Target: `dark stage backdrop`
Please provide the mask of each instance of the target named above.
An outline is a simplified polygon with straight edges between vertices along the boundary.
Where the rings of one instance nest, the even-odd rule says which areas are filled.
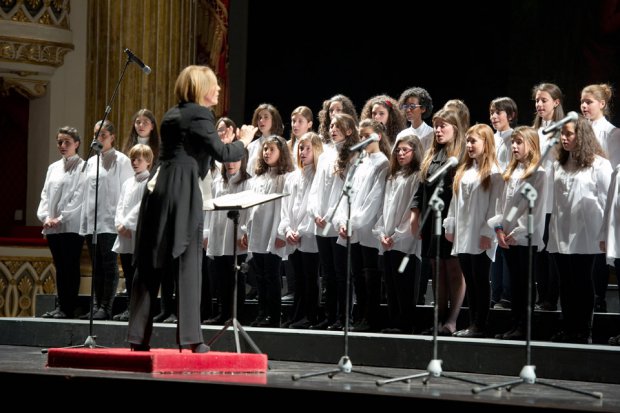
[[[339,93],[349,96],[360,112],[367,98],[384,92],[397,99],[404,89],[414,86],[425,87],[432,96],[436,110],[451,98],[462,98],[470,108],[473,123],[488,123],[488,104],[494,97],[511,96],[519,105],[519,124],[531,124],[535,110],[530,91],[534,85],[544,81],[556,83],[565,93],[564,109],[579,111],[579,94],[582,87],[592,82],[608,82],[617,87],[620,83],[618,56],[620,41],[620,8],[617,0],[603,2],[612,10],[601,11],[603,1],[515,0],[486,2],[398,1],[376,1],[364,8],[360,2],[316,0],[301,2],[249,1],[247,83],[244,119],[235,121],[249,122],[256,105],[265,102],[272,103],[278,108],[286,125],[290,124],[290,113],[298,105],[308,105],[317,117],[323,100]],[[620,119],[613,115],[612,122],[619,126]]]

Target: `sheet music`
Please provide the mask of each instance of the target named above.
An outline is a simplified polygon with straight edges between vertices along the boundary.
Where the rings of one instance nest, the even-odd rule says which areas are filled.
[[[259,194],[252,190],[248,190],[237,193],[227,194],[211,200],[213,206],[213,210],[234,210],[250,208],[250,207],[264,203],[289,195],[290,194],[283,193]]]

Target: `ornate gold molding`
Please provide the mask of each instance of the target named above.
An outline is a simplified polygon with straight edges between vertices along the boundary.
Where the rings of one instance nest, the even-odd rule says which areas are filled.
[[[30,40],[0,37],[0,60],[10,61],[11,62],[32,64],[59,67],[63,65],[65,55],[75,47],[71,44],[64,44],[52,43],[34,40]]]
[[[19,77],[11,77],[11,75],[2,75],[0,78],[0,94],[5,95],[12,89],[14,90],[23,96],[30,99],[44,96],[46,92],[48,81],[44,80],[36,79],[25,77],[21,74],[15,74]]]
[[[0,19],[18,22],[36,24],[55,27],[69,30],[70,0],[0,0]]]

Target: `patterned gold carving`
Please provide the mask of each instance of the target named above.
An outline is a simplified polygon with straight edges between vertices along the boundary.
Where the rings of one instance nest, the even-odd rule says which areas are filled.
[[[58,67],[64,64],[64,56],[70,51],[74,49],[74,46],[70,44],[57,44],[45,43],[38,41],[27,41],[23,40],[2,38],[0,36],[0,59],[20,63],[25,63]]]
[[[35,0],[13,1],[3,1],[0,6],[0,19],[9,20],[17,22],[34,24],[69,29],[70,0]]]
[[[47,294],[55,292],[55,271],[51,257],[0,257],[0,316],[16,317],[17,316],[33,316],[35,313],[35,296],[38,294]]]
[[[45,94],[48,82],[41,80],[22,77],[21,73],[19,77],[8,77],[0,78],[0,95],[5,95],[9,93],[9,90],[13,89],[25,97],[30,98],[40,97]]]

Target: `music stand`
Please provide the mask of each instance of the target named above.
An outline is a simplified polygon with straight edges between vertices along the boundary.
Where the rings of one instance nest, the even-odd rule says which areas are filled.
[[[433,359],[428,363],[426,372],[405,376],[376,381],[376,386],[382,386],[386,384],[397,382],[408,382],[412,379],[423,378],[423,384],[427,384],[433,376],[436,378],[443,377],[473,384],[485,385],[485,383],[478,382],[473,380],[445,374],[442,369],[442,360],[438,359],[437,336],[438,338],[438,296],[437,296],[439,273],[440,248],[442,228],[442,211],[444,208],[444,202],[440,196],[443,192],[444,178],[442,175],[439,180],[431,197],[429,203],[429,208],[427,208],[418,229],[418,234],[426,221],[432,208],[434,215],[434,233],[436,240],[435,271],[433,273],[433,282],[434,286],[433,291],[434,300],[433,317]],[[407,261],[399,267],[404,271]],[[407,256],[402,261],[408,260]]]
[[[519,374],[519,378],[492,385],[487,385],[483,387],[475,387],[471,390],[473,394],[478,394],[487,390],[505,387],[507,391],[522,384],[538,384],[558,389],[572,392],[599,399],[603,398],[602,392],[589,392],[543,381],[538,380],[535,373],[536,366],[531,364],[531,330],[532,308],[533,263],[532,238],[534,230],[534,222],[533,211],[538,195],[536,190],[529,182],[525,182],[521,188],[520,193],[528,202],[527,238],[528,242],[528,273],[526,315],[526,343],[525,347],[526,363],[522,368]],[[558,136],[561,130],[557,130],[554,135],[548,142],[546,149],[534,170],[537,171],[540,166],[544,161],[553,146],[559,142]],[[517,207],[513,206],[506,219],[509,221],[516,219]]]
[[[100,156],[103,145],[98,140],[101,130],[111,111],[111,106],[118,92],[121,83],[127,68],[131,61],[129,56],[128,56],[112,95],[105,108],[104,114],[103,118],[99,121],[99,126],[92,141],[81,172],[84,173],[86,169],[90,155],[95,152],[97,157],[97,161],[95,183],[95,200],[94,213],[93,234],[92,241],[94,253],[92,257],[93,278],[94,278],[96,269],[97,243],[97,228],[99,180]],[[96,337],[93,333],[94,327],[93,312],[94,314],[94,279],[91,279],[91,287],[89,305],[89,333],[83,344],[65,347],[66,348],[106,348],[96,344]],[[41,353],[46,354],[49,349],[43,349]]]
[[[217,198],[212,199],[213,207],[211,210],[228,210],[227,217],[233,221],[233,261],[234,281],[232,309],[232,317],[226,321],[222,329],[214,335],[207,344],[210,347],[221,337],[228,328],[232,326],[234,334],[236,352],[241,354],[239,332],[256,353],[263,353],[243,328],[237,317],[237,307],[238,273],[240,268],[237,262],[237,240],[240,211],[290,195],[277,193],[267,194],[259,194],[252,190],[248,190],[237,193],[224,195]]]
[[[343,197],[347,197],[347,217],[346,226],[347,230],[346,247],[347,252],[346,273],[346,289],[345,312],[344,341],[344,353],[338,361],[336,368],[311,373],[301,374],[295,374],[291,377],[293,381],[317,376],[327,374],[330,379],[340,373],[353,373],[353,365],[348,354],[348,333],[350,321],[350,304],[351,296],[350,292],[351,264],[351,230],[350,226],[351,206],[351,192],[353,181],[353,177],[357,168],[365,156],[366,152],[360,146],[360,152],[350,170],[348,171],[341,195],[331,215],[327,220],[328,223],[324,230],[326,232],[330,222],[338,207]],[[377,377],[389,377],[389,376],[357,370],[356,373]]]

